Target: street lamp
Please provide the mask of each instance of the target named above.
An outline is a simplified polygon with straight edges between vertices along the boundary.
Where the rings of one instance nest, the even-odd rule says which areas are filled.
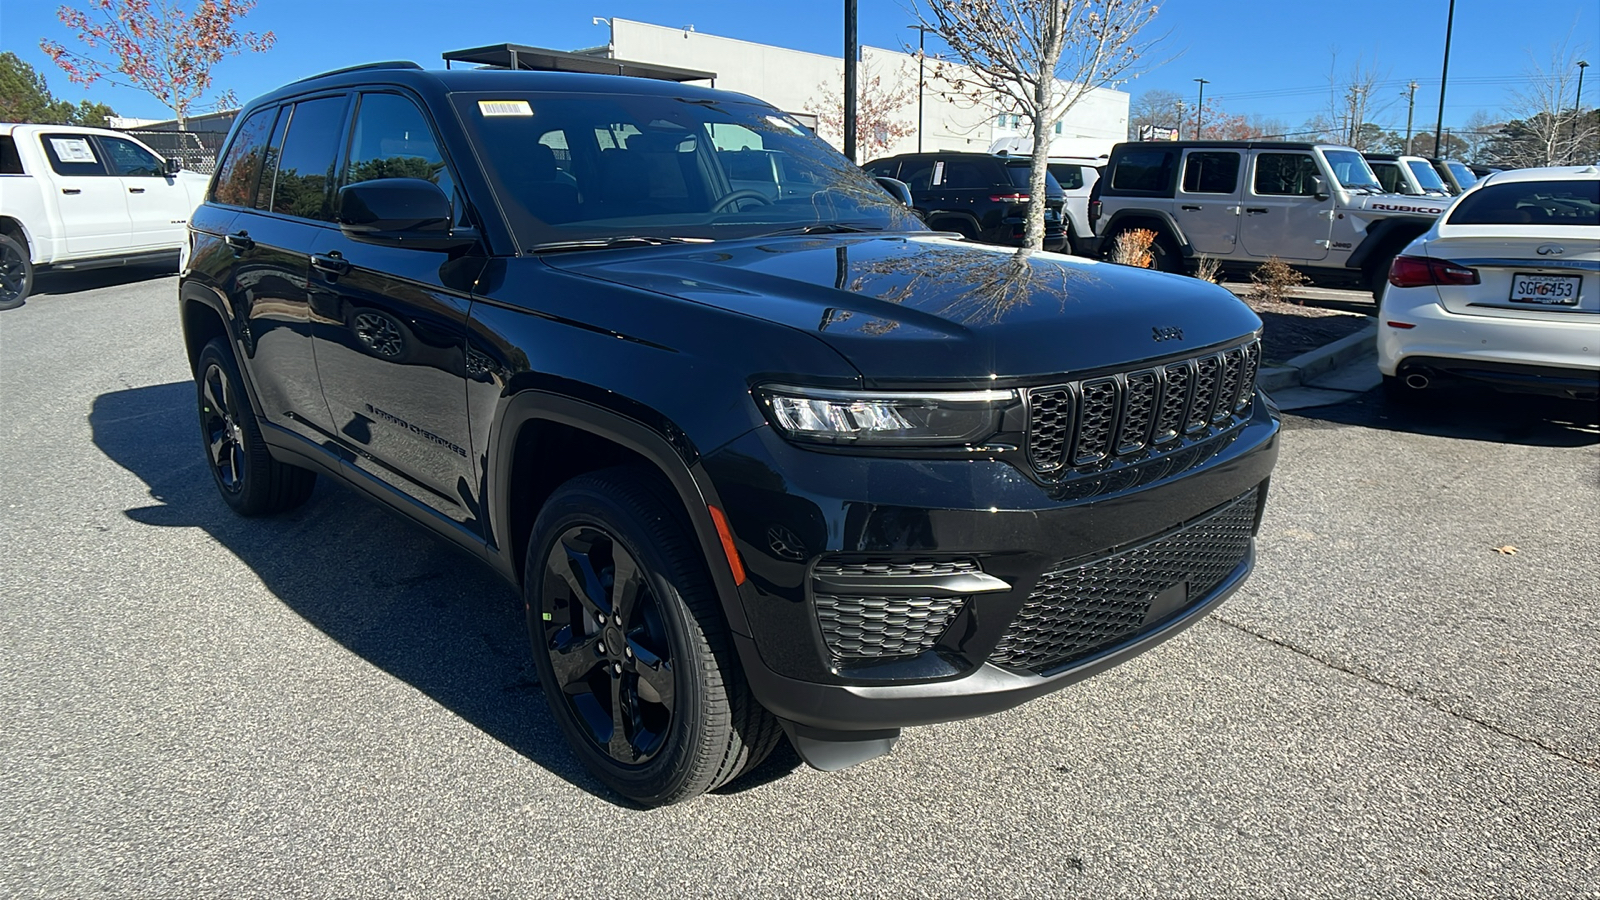
[[[933,31],[937,29],[921,24],[905,26],[919,31],[918,56],[918,109],[917,152],[921,153],[923,149],[923,122],[925,46],[925,36],[928,31]]]
[[[1443,159],[1444,155],[1441,141],[1443,129],[1442,124],[1448,73],[1448,65],[1453,25],[1453,15],[1455,0],[1450,0],[1448,9],[1446,39],[1444,50],[1441,78],[1441,85],[1438,115],[1436,122],[1435,142],[1432,156]]]
[[[1196,115],[1197,121],[1194,138],[1198,141],[1202,136],[1203,108],[1203,98],[1204,86],[1210,82],[1203,78],[1196,78],[1194,79],[1199,85],[1199,95],[1197,100]]]
[[[1581,95],[1584,71],[1589,65],[1586,61],[1580,60],[1577,64],[1579,71],[1579,76],[1576,93],[1574,110],[1575,114],[1569,139],[1574,145],[1574,154],[1577,154],[1576,139],[1576,132],[1579,119],[1581,115]]]

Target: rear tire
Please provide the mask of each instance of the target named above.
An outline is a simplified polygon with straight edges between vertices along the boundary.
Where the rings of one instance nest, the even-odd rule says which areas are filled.
[[[31,292],[34,270],[27,250],[13,238],[0,234],[0,311],[22,306]]]
[[[230,349],[221,337],[208,342],[199,356],[196,369],[197,406],[202,440],[205,444],[209,468],[223,500],[239,515],[250,517],[274,514],[298,507],[308,499],[315,485],[315,472],[274,460],[266,445]]]
[[[769,754],[782,733],[776,721],[750,694],[702,553],[687,537],[692,531],[676,500],[650,471],[616,468],[579,476],[559,487],[540,512],[527,548],[523,591],[535,666],[553,717],[575,754],[595,776],[621,795],[647,807],[676,803],[717,788],[755,767]]]

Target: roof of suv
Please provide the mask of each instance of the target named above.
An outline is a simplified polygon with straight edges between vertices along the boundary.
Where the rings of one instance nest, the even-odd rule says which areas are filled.
[[[1112,153],[1127,147],[1167,147],[1179,149],[1198,148],[1216,148],[1250,150],[1255,149],[1310,150],[1316,148],[1351,149],[1342,145],[1321,143],[1270,141],[1187,140],[1183,141],[1140,141],[1118,143]]]
[[[311,76],[292,82],[252,101],[247,106],[274,101],[316,90],[378,84],[405,86],[428,92],[546,91],[556,93],[661,95],[699,99],[725,99],[734,92],[652,79],[605,74],[493,69],[461,69],[453,70],[423,69],[411,62],[398,61],[362,65]]]

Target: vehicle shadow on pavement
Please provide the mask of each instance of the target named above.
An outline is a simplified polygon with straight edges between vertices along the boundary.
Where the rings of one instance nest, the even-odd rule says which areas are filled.
[[[177,275],[177,262],[175,257],[171,264],[143,264],[83,270],[68,270],[48,271],[36,273],[29,297],[30,301],[53,295],[69,295],[91,290],[135,283],[170,276]]]
[[[201,528],[250,567],[277,598],[323,633],[388,674],[407,683],[506,746],[585,791],[622,806],[632,805],[591,777],[571,753],[550,716],[532,668],[521,605],[514,591],[479,563],[395,515],[322,478],[308,504],[285,515],[248,520],[235,515],[220,499],[205,464],[194,420],[194,385],[181,382],[102,394],[95,399],[89,418],[94,442],[109,458],[147,483],[153,505],[126,510],[127,517],[149,526]]]
[[[1434,391],[1410,405],[1389,398],[1381,388],[1336,405],[1299,409],[1285,415],[1292,418],[1309,420],[1307,424],[1353,425],[1400,432],[1515,445],[1550,447],[1580,447],[1600,444],[1600,403],[1540,396],[1503,394],[1489,389],[1454,388]]]

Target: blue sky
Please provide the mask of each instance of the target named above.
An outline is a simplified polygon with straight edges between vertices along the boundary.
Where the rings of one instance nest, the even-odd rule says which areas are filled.
[[[249,29],[276,31],[278,44],[270,53],[227,59],[214,70],[218,84],[247,99],[302,75],[376,59],[414,59],[432,68],[444,50],[508,41],[568,50],[603,43],[608,33],[592,17],[614,16],[821,53],[842,53],[842,3],[747,0],[592,0],[588,2],[437,0],[263,0],[247,20]],[[1447,0],[1334,0],[1316,4],[1279,0],[1173,0],[1162,5],[1154,30],[1168,35],[1154,57],[1164,63],[1122,87],[1136,96],[1154,87],[1194,96],[1196,76],[1208,79],[1207,98],[1219,98],[1230,112],[1262,114],[1296,125],[1327,106],[1330,63],[1343,75],[1358,59],[1382,76],[1374,106],[1377,122],[1404,126],[1404,82],[1418,80],[1417,121],[1431,126],[1437,106]],[[1497,111],[1524,77],[1531,53],[1546,65],[1554,45],[1567,40],[1571,50],[1596,62],[1597,72],[1583,86],[1589,105],[1600,97],[1600,0],[1457,0],[1445,125],[1459,124],[1476,110]],[[132,90],[98,86],[88,91],[71,84],[37,47],[42,36],[74,45],[48,0],[0,0],[0,50],[12,50],[45,74],[56,96],[74,101],[86,96],[107,102],[124,115],[164,117],[159,103]],[[895,48],[915,38],[908,1],[859,0],[861,43]],[[930,35],[929,53],[944,49]]]

